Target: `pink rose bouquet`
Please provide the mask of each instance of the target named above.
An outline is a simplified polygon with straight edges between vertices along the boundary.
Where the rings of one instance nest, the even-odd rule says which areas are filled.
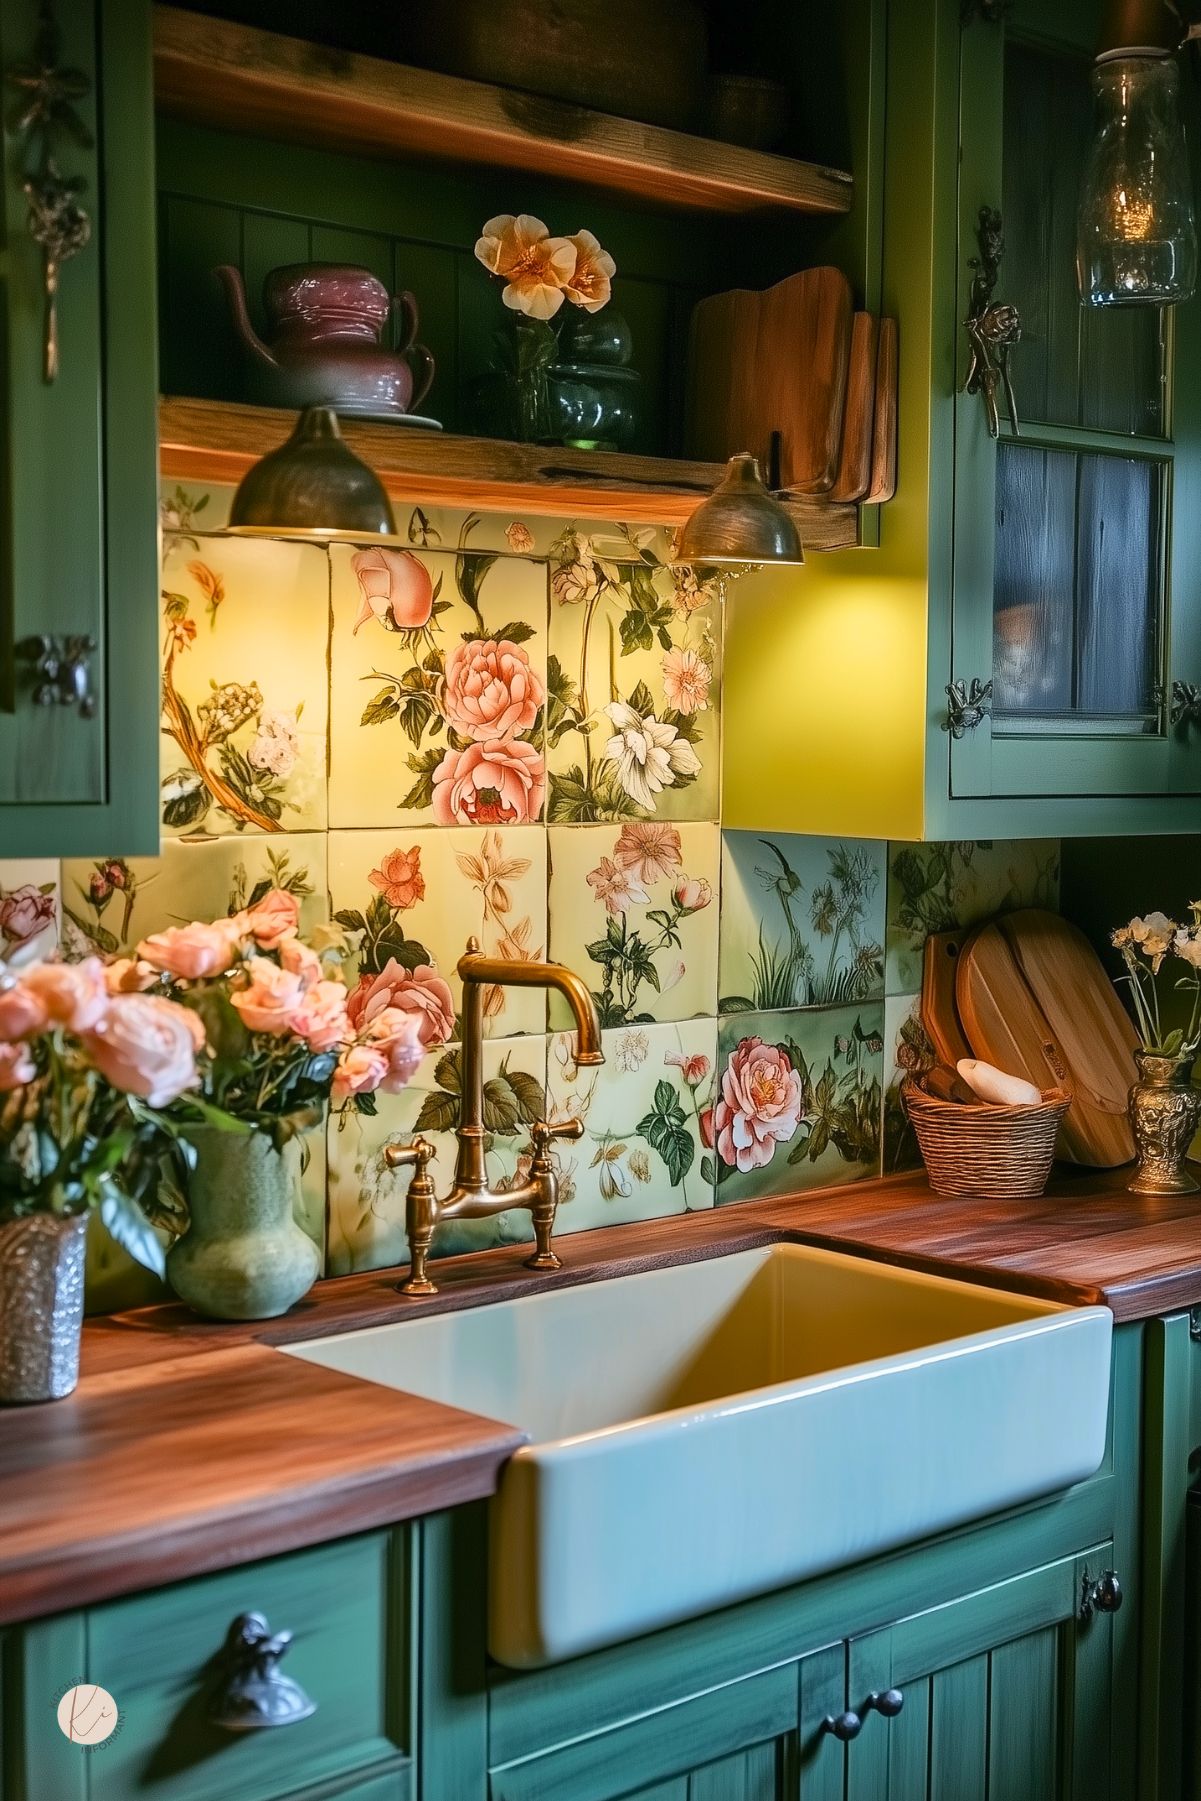
[[[112,1236],[136,1259],[161,1275],[164,1255],[153,1225],[173,1222],[170,1203],[160,1198],[164,1162],[182,1177],[189,1155],[166,1111],[200,1084],[198,1058],[206,1038],[198,1016],[170,999],[126,984],[123,966],[111,982],[105,965],[95,956],[77,964],[46,960],[15,968],[0,962],[0,1223],[39,1211],[73,1216],[97,1209]]]

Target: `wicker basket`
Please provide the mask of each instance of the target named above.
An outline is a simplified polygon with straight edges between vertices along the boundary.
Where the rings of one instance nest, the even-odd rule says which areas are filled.
[[[1070,1104],[1070,1096],[1059,1089],[1044,1090],[1041,1103],[1024,1106],[962,1104],[933,1097],[910,1079],[902,1085],[902,1102],[915,1132],[933,1190],[948,1197],[990,1199],[1031,1199],[1043,1194],[1052,1165],[1059,1123]]]

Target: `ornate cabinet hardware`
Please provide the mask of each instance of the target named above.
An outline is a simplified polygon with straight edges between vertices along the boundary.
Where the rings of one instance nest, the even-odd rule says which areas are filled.
[[[1009,419],[1015,436],[1021,433],[1009,364],[1009,352],[1021,338],[1021,322],[1017,307],[992,300],[1005,250],[1001,212],[987,206],[981,206],[977,226],[978,255],[968,260],[974,272],[969,298],[969,313],[965,323],[972,351],[964,392],[983,395],[990,436],[995,439],[999,436],[998,391],[1003,390]]]
[[[1201,725],[1201,684],[1175,680],[1172,684],[1169,716],[1172,726]]]
[[[1086,1568],[1082,1576],[1081,1597],[1078,1616],[1082,1622],[1089,1620],[1095,1612],[1114,1614],[1122,1608],[1124,1597],[1120,1580],[1114,1569],[1107,1570],[1094,1580]]]
[[[298,1683],[278,1670],[278,1663],[292,1642],[293,1634],[286,1629],[272,1635],[264,1615],[250,1611],[232,1620],[220,1656],[221,1680],[208,1714],[213,1723],[227,1730],[239,1732],[286,1726],[313,1716],[318,1706]]]
[[[60,705],[77,708],[81,718],[93,718],[97,702],[91,688],[90,658],[97,648],[96,639],[83,635],[40,635],[24,639],[17,647],[17,657],[28,666],[34,683],[33,704],[40,707]]]
[[[975,730],[990,713],[993,689],[992,680],[982,681],[977,677],[972,677],[969,684],[959,679],[950,683],[945,690],[948,700],[947,716],[943,726],[958,741],[969,731]]]
[[[59,364],[57,297],[61,265],[89,244],[92,221],[77,199],[87,184],[84,177],[63,175],[56,156],[61,142],[68,139],[81,148],[92,148],[93,139],[74,103],[86,97],[91,85],[84,72],[60,64],[60,35],[50,0],[40,0],[33,59],[9,68],[7,79],[20,95],[10,126],[21,143],[20,155],[29,233],[42,250],[44,299],[43,378],[48,384],[56,380]]]

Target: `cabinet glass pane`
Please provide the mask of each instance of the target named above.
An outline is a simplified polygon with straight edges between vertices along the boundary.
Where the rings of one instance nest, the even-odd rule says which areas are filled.
[[[1088,61],[1011,41],[1006,46],[1002,206],[1006,245],[997,297],[1019,307],[1023,336],[1011,356],[1019,415],[1025,420],[1157,436],[1163,429],[1162,315],[1158,310],[1081,308],[1075,282],[1075,222],[1080,175],[1093,117]]]
[[[1027,729],[1037,720],[1078,721],[1082,727],[1125,735],[1158,730],[1157,687],[1162,576],[1159,552],[1163,465],[1143,459],[1053,450],[1009,442],[998,445],[993,619],[994,730]]]

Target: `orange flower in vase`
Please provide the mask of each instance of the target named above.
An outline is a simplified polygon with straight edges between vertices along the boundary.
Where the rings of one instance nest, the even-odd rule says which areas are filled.
[[[500,215],[487,222],[475,246],[475,255],[488,270],[506,282],[502,297],[505,306],[535,319],[550,320],[562,305],[566,288],[576,269],[577,249],[569,238],[551,237],[544,222],[531,215]]]

